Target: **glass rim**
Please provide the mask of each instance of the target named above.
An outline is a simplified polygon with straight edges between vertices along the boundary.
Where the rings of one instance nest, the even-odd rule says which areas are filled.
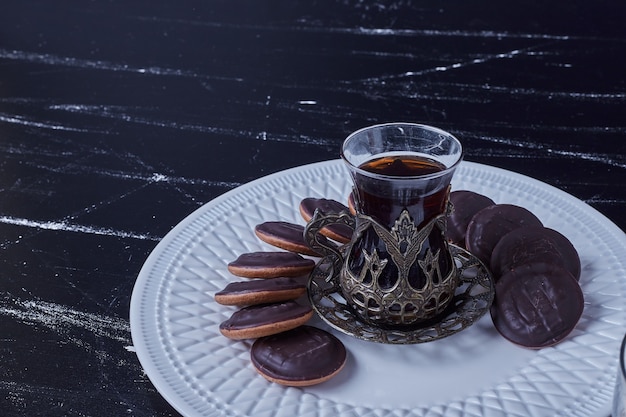
[[[437,178],[444,176],[449,173],[453,172],[462,161],[464,154],[464,149],[459,139],[450,133],[439,128],[432,126],[423,124],[407,122],[391,122],[367,126],[350,133],[343,142],[340,152],[341,159],[352,169],[359,174],[374,178],[405,181],[421,179],[419,180],[425,180]],[[460,150],[458,157],[455,162],[443,170],[435,173],[411,176],[397,176],[385,174],[374,173],[367,171],[352,163],[346,156],[344,150],[349,140],[366,131],[385,128],[395,126],[404,126],[426,130],[446,136],[456,143]]]

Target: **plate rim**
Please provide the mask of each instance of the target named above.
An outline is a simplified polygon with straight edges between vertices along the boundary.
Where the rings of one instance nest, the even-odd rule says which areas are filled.
[[[170,387],[170,378],[181,379],[172,366],[166,369],[153,361],[155,346],[162,347],[156,331],[151,335],[144,332],[144,326],[150,324],[144,322],[146,290],[151,288],[149,280],[151,273],[159,263],[161,254],[177,240],[181,238],[181,233],[200,219],[234,197],[243,194],[262,185],[306,171],[330,169],[341,163],[340,158],[293,167],[260,177],[230,190],[205,203],[190,213],[172,228],[156,245],[146,259],[138,274],[132,290],[129,313],[131,336],[138,359],[146,374],[158,392],[172,407],[185,416],[202,415],[202,416],[223,415],[227,411],[198,399],[183,398]],[[626,252],[626,235],[616,224],[590,205],[574,196],[554,186],[527,175],[488,165],[464,160],[459,168],[471,170],[486,170],[500,177],[508,178],[511,182],[521,181],[541,189],[552,196],[574,205],[603,226]],[[199,410],[193,403],[200,403],[203,412],[196,414]],[[608,414],[609,404],[604,404],[606,409],[598,407]],[[152,300],[152,305],[157,306],[157,300]],[[160,352],[160,356],[164,356],[165,352]],[[150,313],[156,313],[155,309]]]

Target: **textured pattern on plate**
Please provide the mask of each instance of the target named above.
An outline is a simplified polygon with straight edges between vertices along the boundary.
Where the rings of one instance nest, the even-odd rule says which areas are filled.
[[[340,161],[330,161],[278,173],[247,184],[208,203],[180,223],[159,244],[147,260],[137,280],[131,303],[131,330],[137,354],[151,380],[165,398],[185,416],[338,416],[342,417],[395,416],[596,416],[607,410],[612,393],[619,343],[626,326],[626,267],[623,260],[626,245],[624,233],[596,211],[562,191],[517,174],[464,161],[454,178],[453,188],[480,192],[500,203],[518,204],[532,210],[544,223],[568,236],[580,253],[583,267],[581,282],[586,298],[585,311],[576,329],[562,344],[535,352],[516,347],[497,335],[488,316],[467,330],[436,342],[410,346],[394,346],[365,342],[336,333],[349,349],[348,363],[340,375],[325,384],[304,389],[287,388],[270,383],[257,375],[249,361],[250,342],[234,342],[221,336],[217,326],[235,310],[213,302],[213,294],[235,279],[227,272],[226,263],[244,252],[271,249],[254,236],[253,226],[264,221],[275,220],[303,223],[296,208],[304,197],[323,197],[345,201],[351,186]]]

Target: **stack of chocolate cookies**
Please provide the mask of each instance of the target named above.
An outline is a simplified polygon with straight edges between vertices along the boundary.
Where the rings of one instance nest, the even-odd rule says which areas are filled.
[[[465,190],[450,193],[453,210],[448,219],[447,235],[450,242],[463,247],[480,259],[491,271],[494,278],[496,291],[491,313],[494,325],[501,335],[512,342],[525,347],[536,349],[553,345],[561,341],[574,329],[582,314],[584,306],[583,292],[579,284],[581,265],[579,255],[570,241],[558,231],[545,227],[535,215],[523,207],[510,204],[497,204],[486,196]]]
[[[270,381],[290,386],[306,386],[321,383],[336,375],[344,366],[347,355],[344,344],[333,335],[321,329],[306,325],[313,315],[313,310],[306,297],[308,276],[316,264],[310,257],[319,257],[304,241],[304,225],[278,221],[270,221],[255,226],[255,233],[258,238],[280,250],[245,253],[228,264],[229,273],[247,280],[229,283],[223,290],[215,294],[215,301],[224,305],[239,307],[228,320],[221,323],[219,332],[231,339],[256,339],[251,348],[251,360],[258,372]],[[347,209],[339,203],[332,200],[307,198],[300,203],[300,211],[305,221],[309,220],[317,208],[324,210]],[[351,230],[329,228],[321,232],[329,238],[344,243],[350,238]]]

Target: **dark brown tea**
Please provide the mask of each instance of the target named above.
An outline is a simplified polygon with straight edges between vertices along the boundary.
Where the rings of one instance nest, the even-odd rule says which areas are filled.
[[[433,159],[420,156],[405,155],[403,156],[386,156],[370,160],[358,167],[362,170],[387,177],[383,179],[356,173],[355,180],[359,194],[359,208],[362,213],[375,217],[381,223],[391,227],[402,211],[407,209],[418,226],[444,211],[447,193],[447,181],[429,180],[409,177],[421,177],[442,172],[446,169],[445,165]],[[443,175],[443,180],[449,180],[448,176]],[[388,177],[398,177],[393,180]]]
[[[420,156],[386,156],[368,161],[360,166],[361,172],[357,170],[353,172],[358,200],[356,204],[357,211],[373,218],[389,229],[393,228],[403,210],[407,210],[418,228],[422,227],[433,218],[445,211],[448,192],[452,172],[446,172],[446,166],[435,160]],[[358,273],[366,260],[364,253],[378,252],[380,258],[388,258],[387,249],[385,245],[372,230],[368,229],[363,232],[361,246],[351,254],[353,273]],[[435,228],[420,250],[420,259],[424,259],[427,249],[434,253],[447,253],[443,235],[439,229]],[[391,288],[397,282],[398,272],[395,266],[390,261],[378,277],[381,288]],[[412,266],[409,281],[414,289],[421,289],[426,282],[417,262]],[[439,268],[444,277],[450,269],[452,261],[449,256],[442,255],[438,259]]]
[[[408,155],[403,156],[385,156],[374,159],[363,164],[358,168],[377,174],[392,176],[420,176],[432,174],[442,171],[446,169],[445,165],[436,160],[420,156]]]

